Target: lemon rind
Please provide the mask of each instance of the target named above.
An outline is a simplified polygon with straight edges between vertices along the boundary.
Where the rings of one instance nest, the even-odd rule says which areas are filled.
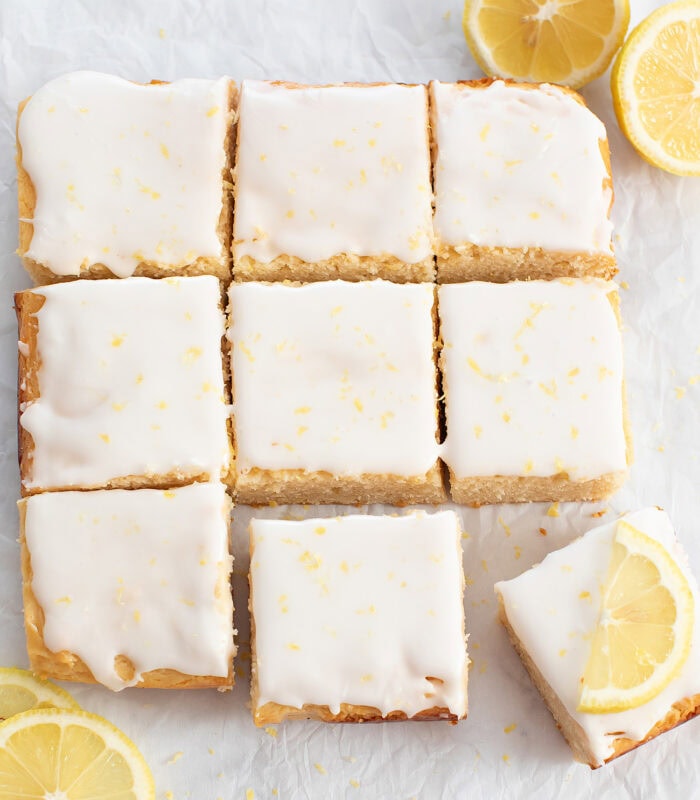
[[[0,687],[16,686],[34,693],[37,699],[37,705],[33,708],[44,707],[47,703],[50,707],[79,710],[80,706],[71,694],[64,689],[49,681],[39,678],[30,671],[19,668],[0,667]],[[0,716],[2,711],[0,708]]]

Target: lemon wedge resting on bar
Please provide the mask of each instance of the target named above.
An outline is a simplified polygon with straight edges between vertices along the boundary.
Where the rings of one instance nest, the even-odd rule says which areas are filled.
[[[617,523],[606,583],[604,587],[601,612],[593,635],[590,654],[583,676],[578,710],[591,713],[608,713],[622,711],[640,706],[657,696],[680,672],[690,652],[694,623],[694,596],[684,573],[663,545],[622,520]]]

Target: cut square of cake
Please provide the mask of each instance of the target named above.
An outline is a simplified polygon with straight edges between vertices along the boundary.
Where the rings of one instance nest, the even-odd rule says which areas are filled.
[[[233,563],[229,551],[230,501],[222,484],[196,484],[171,490],[103,490],[88,492],[52,492],[29,497],[19,502],[25,624],[31,669],[41,677],[102,684],[115,691],[130,686],[157,688],[230,687],[233,683],[233,608],[229,580]]]
[[[38,285],[74,277],[97,278],[138,275],[154,277],[181,274],[213,274],[224,280],[230,278],[231,204],[231,175],[233,148],[233,109],[236,97],[235,85],[226,77],[215,81],[192,79],[142,85],[97,72],[82,71],[66,74],[46,84],[19,106],[17,130],[18,155],[19,251],[26,269]]]
[[[15,298],[19,324],[19,455],[23,494],[69,488],[103,488],[168,487],[193,481],[228,479],[233,466],[228,431],[229,417],[221,347],[225,326],[219,282],[211,276],[154,280],[146,278],[62,283],[18,293]]]
[[[501,281],[591,275],[610,279],[617,271],[612,250],[609,214],[613,196],[609,151],[605,127],[576,93],[563,87],[489,80],[431,84],[431,123],[434,150],[435,228],[438,282],[457,282],[469,280]]]
[[[389,84],[352,84],[309,86],[291,83],[245,81],[241,88],[235,173],[234,275],[237,280],[282,280],[313,281],[337,278],[358,281],[377,277],[400,282],[432,281],[434,275],[431,174],[428,129],[428,103],[426,86]]]
[[[553,281],[531,281],[502,284],[474,282],[441,286],[438,291],[442,350],[440,359],[445,400],[447,435],[441,456],[449,468],[452,498],[457,502],[476,506],[488,503],[603,499],[618,488],[626,476],[630,454],[623,375],[623,356],[616,285],[599,279],[562,279]]]
[[[231,323],[228,336],[231,342],[238,501],[257,505],[272,503],[440,503],[445,497],[438,457],[436,368],[434,358],[434,287],[430,284],[397,284],[380,280],[356,283],[333,281],[298,286],[252,282],[232,284],[229,291]]]
[[[467,658],[463,601],[464,583],[459,523],[453,511],[430,514],[419,512],[400,517],[356,516],[290,521],[252,519],[250,527],[251,567],[252,690],[253,718],[258,726],[290,719],[313,718],[328,722],[355,722],[408,719],[461,719],[467,716]]]
[[[514,646],[577,759],[596,768],[700,713],[700,622],[697,615],[698,586],[666,513],[649,507],[593,529],[570,545],[548,555],[542,562],[516,578],[495,584],[500,606],[500,616]]]

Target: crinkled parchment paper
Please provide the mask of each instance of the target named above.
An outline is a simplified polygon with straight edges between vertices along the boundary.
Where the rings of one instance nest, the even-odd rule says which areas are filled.
[[[236,687],[232,693],[128,690],[117,695],[101,688],[74,686],[79,703],[115,722],[135,740],[155,772],[159,798],[206,800],[248,798],[496,798],[500,797],[635,798],[696,797],[700,783],[700,722],[689,723],[595,773],[575,762],[495,619],[494,581],[514,576],[599,522],[591,514],[607,508],[610,514],[654,503],[670,512],[696,572],[700,574],[700,529],[698,522],[700,468],[700,179],[671,177],[643,162],[627,143],[614,120],[607,75],[583,90],[587,100],[609,127],[615,183],[616,250],[619,260],[627,374],[636,456],[629,483],[608,505],[561,505],[558,516],[547,516],[548,505],[459,509],[465,525],[464,562],[469,581],[465,600],[472,661],[469,719],[457,726],[439,723],[338,726],[297,722],[262,731],[253,726],[247,705],[249,657],[245,540],[249,509],[237,509],[234,533],[236,625],[240,632]],[[12,293],[29,285],[15,254],[17,231],[14,130],[16,103],[51,78],[69,70],[90,68],[141,80],[188,77],[281,78],[305,82],[454,80],[479,76],[461,35],[461,0],[184,0],[180,2],[84,0],[1,0],[0,7],[0,518],[0,664],[25,666],[15,502],[19,489],[16,461],[16,332]],[[275,509],[259,512],[265,516],[318,513],[318,509]],[[633,2],[633,25],[652,9],[653,2]]]

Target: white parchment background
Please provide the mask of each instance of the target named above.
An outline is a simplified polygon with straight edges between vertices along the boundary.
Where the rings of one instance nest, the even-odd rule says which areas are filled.
[[[515,575],[595,524],[592,513],[607,506],[562,506],[558,517],[546,516],[547,505],[461,510],[465,528],[465,571],[469,578],[466,602],[471,658],[469,719],[455,727],[441,723],[402,723],[368,726],[338,726],[296,722],[278,728],[276,735],[253,727],[248,708],[248,641],[245,537],[248,509],[238,509],[234,532],[236,623],[241,633],[238,683],[233,693],[128,691],[115,695],[105,689],[76,686],[73,690],[81,705],[114,721],[135,740],[154,770],[159,798],[206,800],[242,798],[554,798],[693,798],[700,793],[700,722],[691,722],[597,772],[572,762],[569,751],[495,620],[493,581]],[[0,0],[0,520],[0,664],[25,666],[15,502],[19,489],[16,461],[15,403],[16,331],[11,295],[29,284],[14,253],[17,239],[14,121],[17,103],[48,80],[66,71],[89,67],[141,81],[187,77],[281,78],[306,82],[454,80],[480,76],[460,32],[461,0],[184,0],[180,1]],[[627,487],[611,500],[609,514],[649,504],[663,505],[673,518],[696,573],[700,573],[698,510],[700,415],[700,178],[675,178],[645,164],[628,145],[614,120],[607,75],[583,90],[590,105],[608,126],[614,166],[616,245],[621,271],[627,376],[637,457]],[[654,2],[633,0],[633,25],[652,9]],[[294,513],[294,509],[273,509],[266,516]]]

